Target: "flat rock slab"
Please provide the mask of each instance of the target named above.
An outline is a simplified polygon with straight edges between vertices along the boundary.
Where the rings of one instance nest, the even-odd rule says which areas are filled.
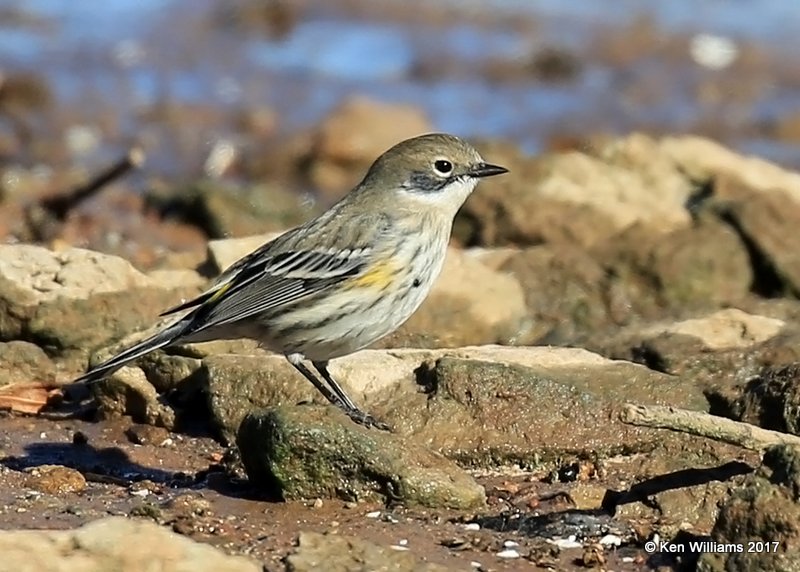
[[[145,275],[121,258],[76,248],[55,252],[36,245],[0,245],[0,341],[22,340],[31,342],[47,350],[52,355],[76,357],[83,366],[90,350],[148,324],[162,310],[179,301],[183,296],[197,293],[205,281],[194,271],[160,271],[151,275]]]
[[[381,546],[356,537],[308,532],[302,532],[299,537],[298,547],[287,559],[287,572],[316,572],[322,570],[334,570],[338,572],[356,572],[384,570],[396,572],[446,572],[451,569],[436,564],[424,562],[410,553]]]
[[[262,565],[242,556],[230,556],[211,546],[193,541],[149,521],[112,517],[92,522],[74,530],[17,530],[0,532],[0,551],[3,555],[0,571],[17,572],[88,572],[166,570],[173,572],[261,572]]]
[[[565,456],[609,455],[648,450],[655,446],[685,438],[668,432],[631,427],[621,423],[618,418],[618,410],[625,402],[646,403],[660,402],[702,411],[708,407],[701,390],[690,381],[655,373],[645,368],[624,362],[585,364],[541,365],[527,366],[449,357],[438,359],[423,378],[428,381],[425,399],[415,403],[400,399],[388,409],[396,419],[395,426],[451,457],[470,464],[491,465],[496,463],[547,464]],[[381,408],[374,408],[380,417]]]
[[[252,483],[286,499],[342,498],[348,500],[376,500],[437,508],[474,509],[485,504],[485,491],[464,471],[443,456],[407,439],[388,432],[365,428],[352,422],[342,413],[330,407],[296,406],[252,411],[242,422],[237,441],[243,464]]]
[[[615,454],[619,452],[643,450],[660,442],[684,438],[669,432],[623,425],[616,417],[620,406],[626,402],[672,405],[697,410],[709,409],[701,388],[691,380],[662,374],[628,362],[610,360],[584,350],[569,348],[479,346],[449,350],[373,350],[360,352],[332,362],[330,372],[348,388],[352,396],[369,412],[391,425],[396,433],[413,438],[418,443],[467,463],[504,462],[529,462],[567,454]],[[281,355],[243,356],[221,355],[203,359],[204,382],[213,418],[224,435],[232,440],[245,416],[254,409],[302,401],[309,398],[319,399],[310,384],[295,372]]]
[[[705,348],[711,350],[724,350],[749,347],[771,339],[779,333],[786,324],[783,320],[768,317],[749,314],[736,308],[730,308],[715,312],[709,315],[668,324],[649,327],[644,329],[641,334],[642,339],[650,338],[663,334],[685,335],[700,340]]]

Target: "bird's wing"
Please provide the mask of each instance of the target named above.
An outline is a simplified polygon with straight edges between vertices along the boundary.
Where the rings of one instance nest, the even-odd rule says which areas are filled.
[[[326,289],[348,278],[358,274],[368,263],[369,249],[337,250],[291,250],[268,256],[265,252],[254,258],[248,264],[242,265],[226,280],[221,281],[210,290],[182,307],[196,307],[191,317],[190,331],[194,332],[240,320],[293,302]]]
[[[268,242],[249,254],[241,258],[232,264],[219,275],[208,289],[196,297],[171,308],[161,313],[159,317],[170,315],[186,309],[197,307],[208,301],[216,295],[232,281],[248,266],[250,262],[262,258],[269,259],[269,253],[275,242],[275,240]]]

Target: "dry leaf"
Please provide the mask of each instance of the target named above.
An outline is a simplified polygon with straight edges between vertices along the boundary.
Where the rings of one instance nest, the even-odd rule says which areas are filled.
[[[29,383],[17,383],[6,386],[0,389],[0,409],[21,413],[30,414],[38,414],[47,404],[54,385],[34,382]]]

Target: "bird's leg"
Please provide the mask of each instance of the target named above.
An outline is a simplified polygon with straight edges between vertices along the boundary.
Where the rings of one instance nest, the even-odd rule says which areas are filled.
[[[314,367],[328,384],[344,406],[343,408],[351,419],[360,424],[370,427],[375,427],[382,430],[388,430],[389,426],[360,409],[339,384],[332,377],[327,368],[328,361],[311,361]]]
[[[302,357],[295,357],[296,353],[290,356],[287,356],[287,360],[309,381],[314,385],[314,386],[330,403],[342,408],[346,408],[346,404],[342,403],[337,396],[333,395],[329,389],[308,369],[302,361]]]
[[[326,382],[335,395],[337,396],[346,407],[353,410],[357,410],[358,407],[355,403],[347,394],[344,390],[331,376],[327,369],[327,362],[312,361],[313,366]]]
[[[370,427],[374,427],[385,430],[390,429],[387,425],[377,420],[367,413],[360,410],[344,391],[339,384],[332,379],[327,369],[327,362],[311,362],[331,387],[330,389],[315,376],[303,362],[304,357],[300,354],[288,354],[286,358],[330,403],[340,408],[355,422]]]

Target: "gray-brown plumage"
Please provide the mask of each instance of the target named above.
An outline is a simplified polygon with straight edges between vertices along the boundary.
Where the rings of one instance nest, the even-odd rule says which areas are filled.
[[[396,329],[420,306],[442,268],[454,217],[480,178],[504,173],[506,169],[485,163],[475,149],[462,140],[447,134],[430,134],[401,142],[377,158],[360,184],[330,209],[318,217],[274,239],[232,265],[200,296],[164,313],[188,312],[167,328],[91,370],[77,381],[95,381],[154,349],[177,344],[217,339],[250,338],[259,341],[264,347],[282,353],[331,402],[343,408],[355,421],[375,426],[386,427],[359,409],[327,371],[328,360],[360,350]],[[323,379],[314,375],[303,362],[308,359]]]

